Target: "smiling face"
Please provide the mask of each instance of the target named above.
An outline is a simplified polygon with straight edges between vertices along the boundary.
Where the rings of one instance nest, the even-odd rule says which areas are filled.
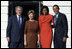
[[[21,15],[22,13],[22,7],[16,7],[16,13],[17,15]]]
[[[34,10],[29,10],[28,12],[28,16],[30,20],[34,19],[35,13],[34,15]]]
[[[42,11],[43,15],[46,15],[47,13],[47,9],[45,7]]]
[[[54,5],[53,10],[56,15],[59,11],[59,8],[56,6],[55,7]]]
[[[34,18],[34,14],[32,13],[31,13],[28,15],[29,19],[33,19]]]

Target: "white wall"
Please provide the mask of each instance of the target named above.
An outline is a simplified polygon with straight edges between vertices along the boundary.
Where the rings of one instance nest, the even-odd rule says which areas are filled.
[[[6,30],[8,18],[8,1],[1,1],[1,48],[8,48],[7,44],[8,45],[6,38]]]
[[[71,48],[71,1],[43,1],[43,5],[45,5],[49,7],[49,11],[51,15],[52,13],[54,16],[53,8],[52,10],[53,5],[57,4],[58,5],[60,6],[60,12],[64,13],[65,14],[66,14],[68,22],[68,33],[69,39],[68,37],[66,46],[67,48]],[[53,41],[52,44],[52,49],[54,46],[53,45]],[[54,29],[53,30],[54,32]],[[54,33],[53,32],[53,34],[54,34]]]
[[[71,48],[71,2],[69,1],[43,1],[43,5],[47,5],[48,6],[50,10],[50,14],[53,14],[54,15],[52,8],[53,5],[56,4],[60,6],[60,10],[61,12],[66,14],[67,15],[68,23],[68,27],[69,25],[68,30],[68,34],[69,38],[67,40],[67,45],[66,43],[67,47],[67,48]],[[1,48],[8,48],[8,44],[6,38],[6,31],[8,18],[8,3],[10,2],[6,1],[1,1]],[[53,47],[53,42],[52,44],[52,49]]]

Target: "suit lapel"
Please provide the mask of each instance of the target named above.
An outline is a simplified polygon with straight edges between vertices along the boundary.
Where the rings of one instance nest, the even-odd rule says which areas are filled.
[[[15,16],[15,20],[17,25],[19,26],[18,20],[16,14]]]

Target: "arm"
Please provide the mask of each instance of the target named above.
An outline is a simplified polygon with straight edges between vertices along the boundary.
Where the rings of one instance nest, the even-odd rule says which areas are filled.
[[[11,16],[8,21],[8,24],[6,32],[6,36],[8,41],[10,41],[10,37],[12,25],[12,23]]]
[[[26,46],[27,45],[26,40],[26,34],[24,34],[24,45]]]
[[[39,26],[40,30],[39,31],[41,30],[41,24],[40,15],[39,18]]]
[[[51,25],[53,29],[54,27],[54,16],[52,16],[52,18]]]
[[[37,43],[39,46],[40,42],[40,35],[38,33],[38,39]]]
[[[40,33],[39,24],[38,26],[38,30],[37,28],[38,36],[37,34],[38,38],[37,44],[39,45],[40,43]]]
[[[67,19],[65,15],[64,14],[62,19],[63,23],[65,33],[64,31],[64,37],[68,38],[68,24]]]
[[[40,22],[41,20],[40,24],[41,23],[47,22],[49,20],[47,19],[48,17],[41,17],[46,19],[44,19],[44,20],[40,18]]]
[[[27,27],[27,21],[25,24],[24,35],[24,44],[26,47],[27,44],[26,39]]]

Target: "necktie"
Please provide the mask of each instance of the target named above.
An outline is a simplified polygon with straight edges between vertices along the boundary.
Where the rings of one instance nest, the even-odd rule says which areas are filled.
[[[20,15],[19,18],[19,26],[21,26],[20,19]]]
[[[56,14],[54,17],[54,23],[56,26]]]

